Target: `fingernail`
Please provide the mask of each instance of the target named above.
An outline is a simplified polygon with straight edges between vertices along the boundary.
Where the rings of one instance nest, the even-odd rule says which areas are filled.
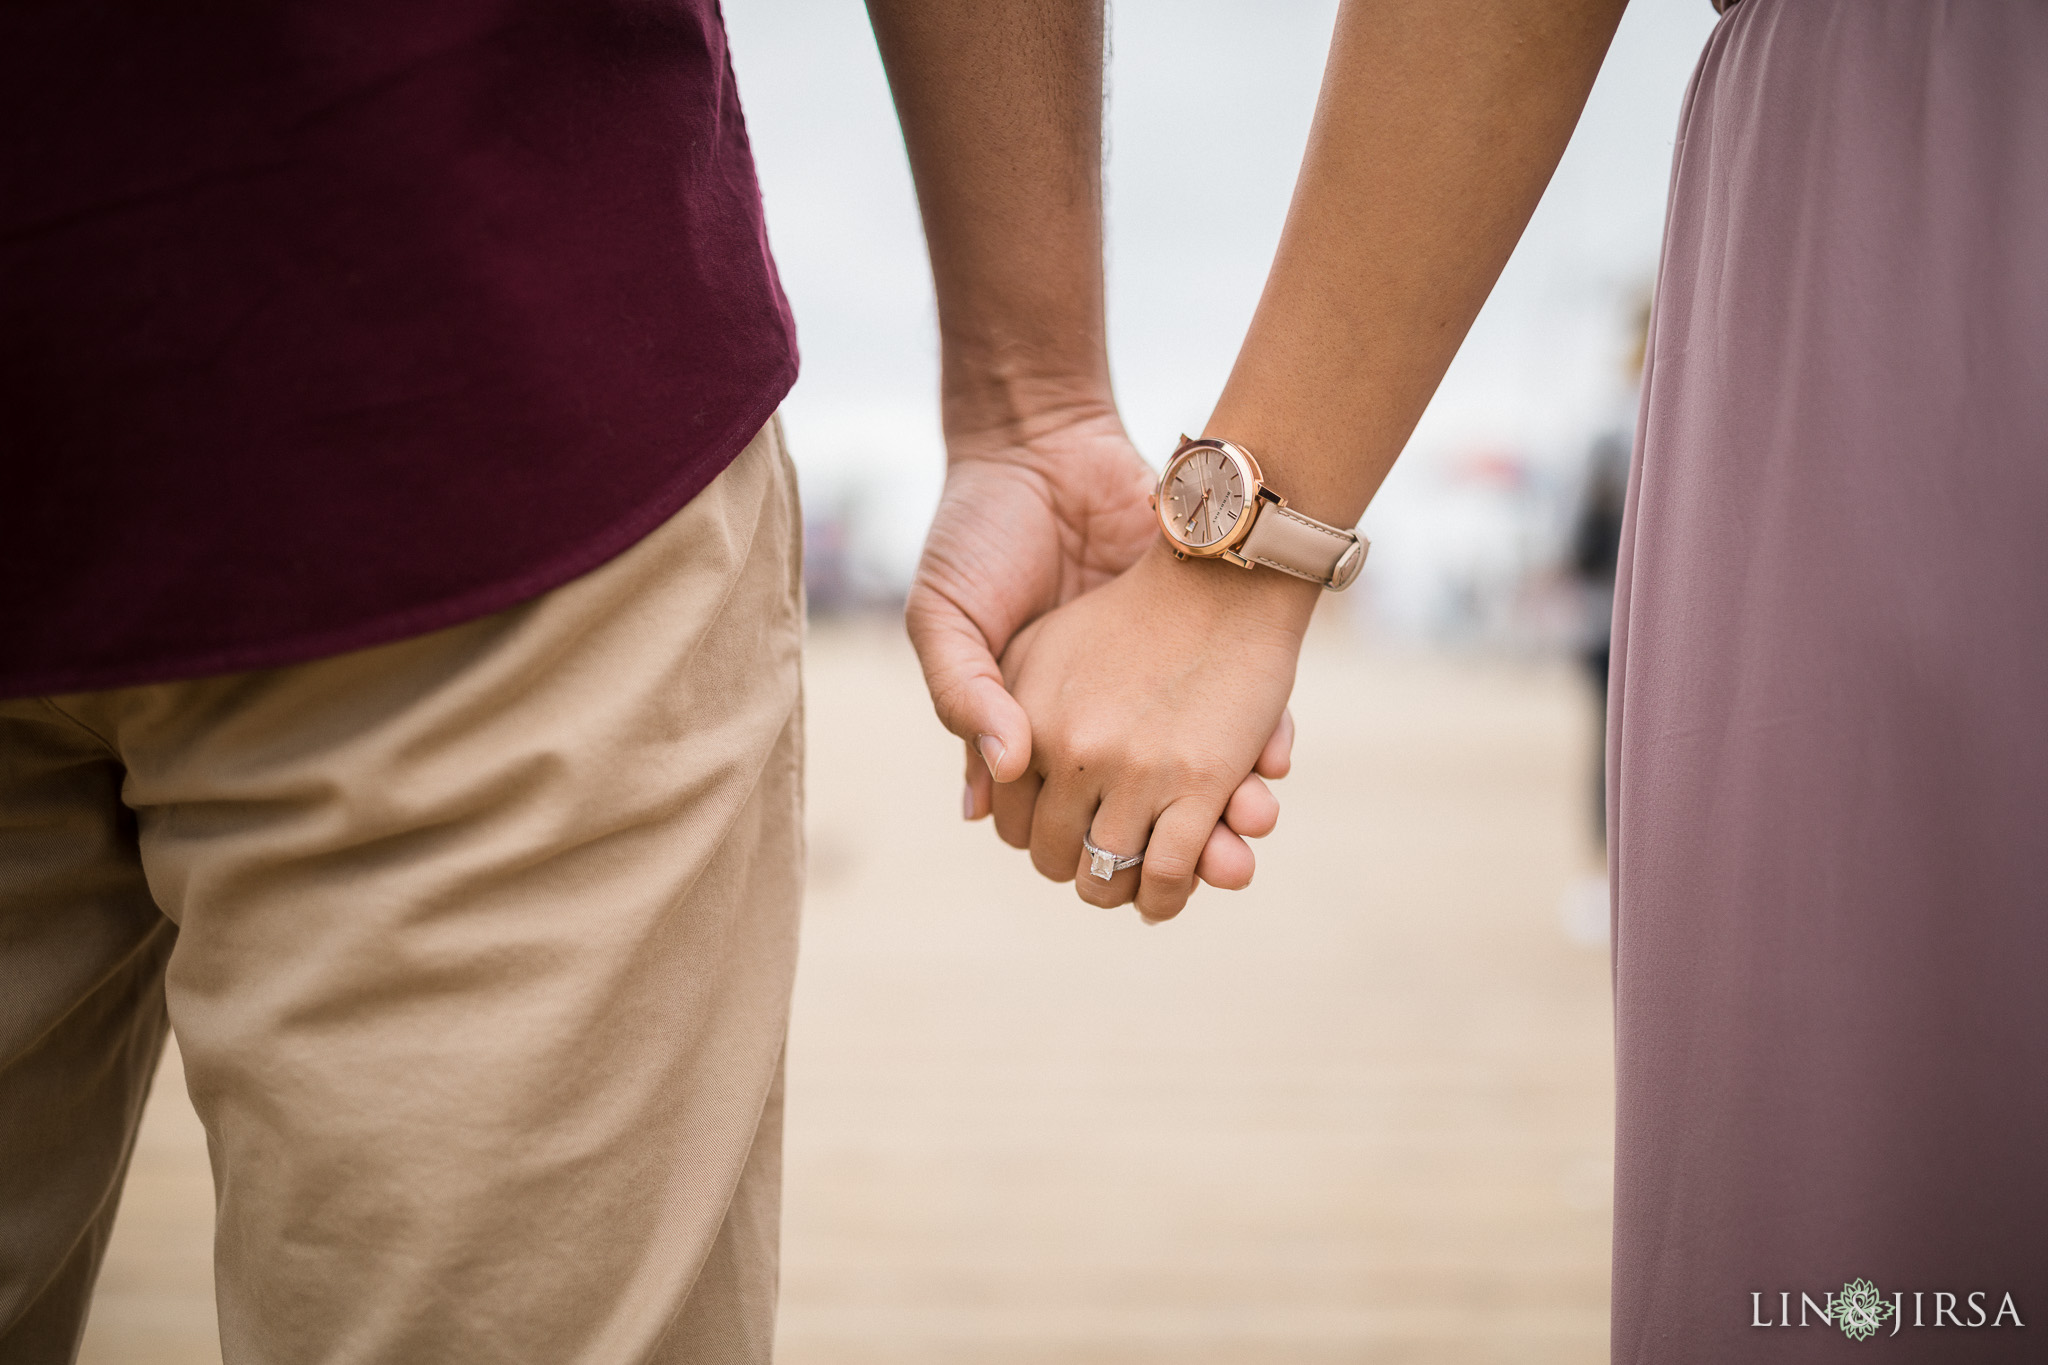
[[[963,789],[962,815],[964,820],[970,821],[974,820],[976,812],[975,794],[971,784],[964,784]]]
[[[991,734],[983,734],[977,737],[977,748],[990,771],[992,777],[996,777],[998,766],[1006,753],[1006,748],[998,738]]]

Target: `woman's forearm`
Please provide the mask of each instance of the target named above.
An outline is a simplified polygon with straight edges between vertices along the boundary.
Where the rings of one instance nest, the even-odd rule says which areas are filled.
[[[1274,264],[1243,347],[1206,431],[1252,448],[1271,484],[1309,515],[1344,526],[1355,522],[1400,452],[1523,230],[1569,139],[1622,11],[1622,0],[1347,0],[1340,11],[1308,147]]]

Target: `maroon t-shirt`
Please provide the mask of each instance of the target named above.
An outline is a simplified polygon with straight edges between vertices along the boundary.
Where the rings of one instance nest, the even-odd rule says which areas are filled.
[[[428,631],[525,600],[607,560],[674,513],[721,470],[771,415],[796,376],[794,328],[766,243],[758,189],[715,0],[65,0],[0,6],[0,696],[95,688],[288,663]]]

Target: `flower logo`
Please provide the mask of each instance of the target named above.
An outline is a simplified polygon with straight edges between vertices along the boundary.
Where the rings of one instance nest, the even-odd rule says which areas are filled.
[[[1865,1279],[1859,1278],[1846,1284],[1833,1303],[1836,1324],[1848,1337],[1864,1341],[1877,1333],[1884,1321],[1893,1314],[1895,1306],[1882,1298],[1875,1285]]]

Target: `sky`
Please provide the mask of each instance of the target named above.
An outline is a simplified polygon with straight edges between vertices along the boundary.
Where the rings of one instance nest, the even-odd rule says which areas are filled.
[[[884,580],[906,579],[943,479],[932,290],[907,163],[863,6],[850,0],[726,0],[733,59],[760,174],[773,249],[798,322],[804,370],[783,414],[811,513],[849,516],[860,553]],[[1715,17],[1708,0],[1638,0],[1625,17],[1572,143],[1521,244],[1363,527],[1376,543],[1368,569],[1384,596],[1418,603],[1463,558],[1491,553],[1487,515],[1460,513],[1459,470],[1502,456],[1565,488],[1595,433],[1628,419],[1629,317],[1653,279],[1675,130],[1687,80]],[[1128,430],[1157,466],[1182,430],[1197,430],[1214,404],[1256,303],[1299,165],[1336,7],[1332,0],[1114,0],[1106,136],[1107,272],[1112,370]]]

